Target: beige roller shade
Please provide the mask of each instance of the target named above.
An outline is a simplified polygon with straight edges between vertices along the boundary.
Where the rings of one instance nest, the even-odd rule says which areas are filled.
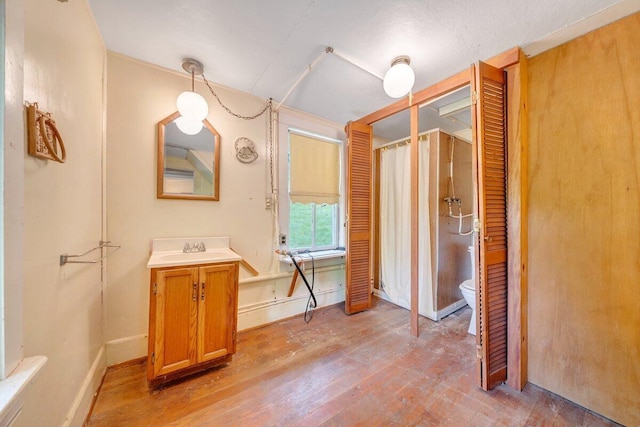
[[[334,204],[339,202],[339,186],[340,148],[339,144],[308,136],[290,132],[289,136],[290,148],[290,184],[289,193],[291,201],[299,203]]]

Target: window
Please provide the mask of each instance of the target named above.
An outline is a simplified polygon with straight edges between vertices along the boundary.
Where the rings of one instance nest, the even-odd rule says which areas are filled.
[[[343,256],[345,238],[343,225],[345,221],[344,188],[344,142],[346,138],[344,131],[344,124],[336,123],[298,111],[283,106],[278,112],[277,179],[277,205],[278,232],[275,237],[279,248],[300,252],[307,251],[327,251],[315,256],[330,258]],[[332,179],[337,179],[338,191],[319,188],[308,189],[298,188],[294,177],[293,201],[290,196],[291,155],[290,150],[291,136],[309,138],[312,148],[317,145],[326,147],[327,143],[337,151],[337,160],[319,162],[319,154],[307,158],[312,165],[308,167],[295,159],[294,152],[293,167],[302,164],[302,182],[307,179],[312,182],[325,181],[317,178],[310,168],[323,163],[330,163],[331,168],[335,167],[335,172],[331,172]],[[304,192],[319,193],[328,193],[321,200],[307,198]],[[301,152],[308,154],[309,150],[305,149]],[[321,172],[327,172],[327,168],[322,168]],[[341,258],[336,262],[345,262]]]
[[[324,204],[318,205],[314,203],[306,204],[291,202],[289,216],[289,248],[292,250],[311,250],[334,249],[338,246],[336,237],[337,211],[337,204]]]
[[[340,157],[341,145],[340,141],[335,140],[290,128],[289,133],[289,246],[290,251],[336,249],[338,245],[338,207],[340,199]]]

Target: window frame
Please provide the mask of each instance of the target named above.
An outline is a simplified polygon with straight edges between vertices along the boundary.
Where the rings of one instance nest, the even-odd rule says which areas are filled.
[[[287,246],[290,250],[299,252],[308,251],[313,252],[329,250],[336,250],[339,246],[340,202],[336,204],[333,209],[333,232],[332,245],[316,246],[316,220],[318,204],[313,203],[311,223],[312,228],[311,233],[312,241],[311,246],[305,247],[291,247],[290,242],[291,233],[290,226],[291,215],[290,215],[292,203],[290,199],[288,200],[289,216],[289,220],[287,223],[288,232],[287,236]],[[291,133],[312,138],[321,141],[338,145],[339,149],[339,160],[338,171],[341,171],[343,167],[343,151],[344,143],[340,140],[313,133],[293,127],[288,126],[287,131],[287,155],[288,159],[287,164],[287,198],[289,198],[291,178],[290,175],[290,137]],[[340,200],[343,196],[342,185],[342,175],[339,178]]]

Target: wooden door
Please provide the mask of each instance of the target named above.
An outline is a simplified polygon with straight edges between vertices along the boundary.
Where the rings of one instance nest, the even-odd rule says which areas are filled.
[[[476,100],[474,114],[475,135],[474,168],[477,174],[476,179],[478,199],[478,217],[480,221],[479,246],[476,276],[477,333],[476,337],[478,353],[478,383],[483,389],[488,390],[505,381],[507,372],[507,215],[506,162],[507,158],[505,98],[506,89],[504,71],[480,62],[472,73],[472,90]]]
[[[199,268],[199,280],[198,333],[197,356],[198,363],[214,359],[235,353],[237,308],[238,278],[238,263],[221,264]]]
[[[371,243],[372,187],[372,126],[352,122],[348,122],[346,129],[347,136],[346,159],[346,252],[346,280],[345,313],[350,314],[369,309],[371,305]]]
[[[182,268],[178,269],[161,270],[157,272],[155,285],[152,291],[152,302],[151,307],[154,311],[151,317],[155,319],[154,324],[153,351],[152,355],[153,377],[164,375],[190,366],[196,363],[196,336],[198,268]]]

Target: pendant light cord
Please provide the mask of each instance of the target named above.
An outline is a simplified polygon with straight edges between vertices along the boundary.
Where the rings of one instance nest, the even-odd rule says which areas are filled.
[[[269,98],[264,108],[257,113],[251,116],[246,116],[233,112],[230,108],[225,105],[210,84],[203,73],[202,77],[205,84],[211,93],[215,98],[221,107],[228,113],[233,116],[243,120],[253,120],[268,112],[269,130],[269,137],[270,173],[270,183],[271,193],[274,193],[273,150],[273,99]]]
[[[208,88],[212,94],[216,99],[222,108],[224,108],[229,114],[241,119],[246,120],[251,120],[255,119],[259,117],[267,111],[272,105],[272,98],[270,98],[264,108],[253,116],[244,116],[236,113],[230,110],[230,108],[223,104],[223,103],[206,78],[203,73],[203,80]]]

